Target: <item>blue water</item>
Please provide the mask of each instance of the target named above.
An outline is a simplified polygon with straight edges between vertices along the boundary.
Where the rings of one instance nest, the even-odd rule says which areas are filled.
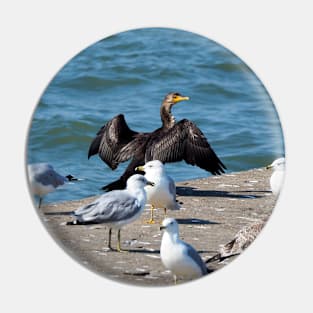
[[[284,142],[279,118],[271,99],[263,85],[247,65],[227,49],[208,39],[192,33],[173,29],[157,28],[145,28],[121,33],[102,40],[86,48],[67,63],[55,76],[44,92],[34,112],[30,127],[27,145],[27,163],[40,162],[50,162],[58,172],[65,175],[69,174],[86,179],[77,183],[68,185],[46,196],[45,202],[52,202],[76,199],[101,193],[100,187],[118,178],[124,171],[127,163],[121,164],[117,170],[113,171],[96,156],[87,161],[88,147],[100,127],[117,114],[124,113],[129,126],[136,131],[152,131],[160,126],[159,108],[166,93],[174,91],[190,97],[190,101],[185,101],[176,105],[172,111],[177,120],[188,118],[197,124],[230,172],[250,169],[266,165],[276,158],[284,154]],[[177,181],[210,176],[207,172],[183,162],[166,165],[169,174]]]

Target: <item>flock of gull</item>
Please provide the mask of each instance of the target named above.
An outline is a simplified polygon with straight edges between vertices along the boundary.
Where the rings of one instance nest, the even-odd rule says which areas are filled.
[[[242,229],[235,235],[234,239],[220,248],[220,252],[212,258],[204,262],[196,250],[186,242],[182,241],[179,236],[179,226],[175,219],[167,217],[168,210],[179,210],[180,206],[176,199],[176,188],[174,180],[166,173],[164,163],[182,161],[199,167],[216,175],[223,174],[226,167],[216,154],[199,128],[192,122],[186,119],[176,122],[171,112],[172,106],[189,98],[176,93],[169,93],[165,98],[161,106],[160,112],[162,123],[160,128],[150,133],[141,133],[131,130],[128,126],[123,115],[118,115],[101,127],[91,143],[88,154],[88,158],[96,154],[113,170],[122,162],[131,160],[126,170],[119,179],[103,187],[106,192],[90,203],[78,208],[72,212],[73,219],[67,225],[86,224],[105,224],[109,229],[108,248],[112,250],[111,240],[112,230],[117,230],[117,252],[123,251],[121,244],[121,229],[139,218],[148,203],[150,207],[150,218],[147,222],[151,224],[155,223],[154,210],[161,207],[164,211],[164,218],[160,227],[163,233],[160,249],[160,255],[163,266],[172,272],[175,282],[179,279],[192,279],[203,276],[210,272],[206,264],[211,260],[222,260],[232,255],[238,254],[253,241],[264,225],[264,221],[257,222]],[[39,197],[38,207],[41,206],[43,197],[68,181],[79,180],[71,175],[63,176],[56,172],[51,165],[44,163],[34,163],[28,165],[28,176],[31,193]],[[268,168],[274,168],[270,181],[272,192],[278,194],[282,183],[284,172],[284,157],[273,162]]]

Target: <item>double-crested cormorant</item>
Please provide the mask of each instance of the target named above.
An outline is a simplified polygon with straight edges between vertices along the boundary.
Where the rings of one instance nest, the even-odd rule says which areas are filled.
[[[119,179],[101,188],[106,191],[125,188],[127,179],[135,173],[135,168],[151,160],[159,160],[164,163],[181,161],[185,160],[186,163],[197,166],[210,172],[214,175],[218,175],[224,172],[225,166],[218,157],[199,128],[191,121],[184,119],[176,123],[175,119],[171,112],[172,106],[181,101],[190,99],[187,97],[183,96],[178,93],[169,93],[165,97],[160,109],[160,113],[162,122],[162,126],[151,133],[139,133],[132,130],[128,127],[123,114],[119,114],[104,125],[98,132],[91,144],[89,149],[88,158],[96,154],[113,170],[122,162],[132,159],[132,160],[123,174]]]

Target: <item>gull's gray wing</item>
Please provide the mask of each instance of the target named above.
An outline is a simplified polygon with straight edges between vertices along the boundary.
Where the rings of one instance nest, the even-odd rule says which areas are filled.
[[[169,207],[169,209],[176,210],[180,209],[180,205],[176,202],[176,188],[175,181],[171,178],[173,177],[167,176],[167,178],[169,182],[169,191],[172,196],[173,194],[173,207]]]
[[[48,185],[52,185],[53,187],[57,187],[64,184],[66,180],[65,177],[57,173],[50,164],[46,163],[36,163],[38,164],[33,164],[29,165],[30,173],[31,171],[34,180],[46,186]]]
[[[201,270],[202,274],[204,275],[208,273],[208,269],[207,268],[197,251],[190,245],[186,243],[185,244],[185,251],[188,256],[193,259],[194,262],[198,265]]]
[[[140,204],[136,198],[131,195],[128,191],[124,190],[116,190],[103,195],[99,198],[93,202],[87,205],[76,210],[74,214],[79,221],[82,222],[107,223],[117,222],[122,220],[126,220],[132,217],[139,212],[141,208]]]
[[[167,176],[167,177],[169,181],[169,190],[171,194],[172,194],[175,199],[176,199],[176,186],[174,180],[169,176]]]

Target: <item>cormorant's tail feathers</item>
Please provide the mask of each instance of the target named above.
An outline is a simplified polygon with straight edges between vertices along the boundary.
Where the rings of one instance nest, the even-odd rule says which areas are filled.
[[[123,180],[121,179],[119,179],[106,185],[101,188],[101,190],[108,192],[108,191],[117,190],[121,190],[126,188],[126,182]]]

